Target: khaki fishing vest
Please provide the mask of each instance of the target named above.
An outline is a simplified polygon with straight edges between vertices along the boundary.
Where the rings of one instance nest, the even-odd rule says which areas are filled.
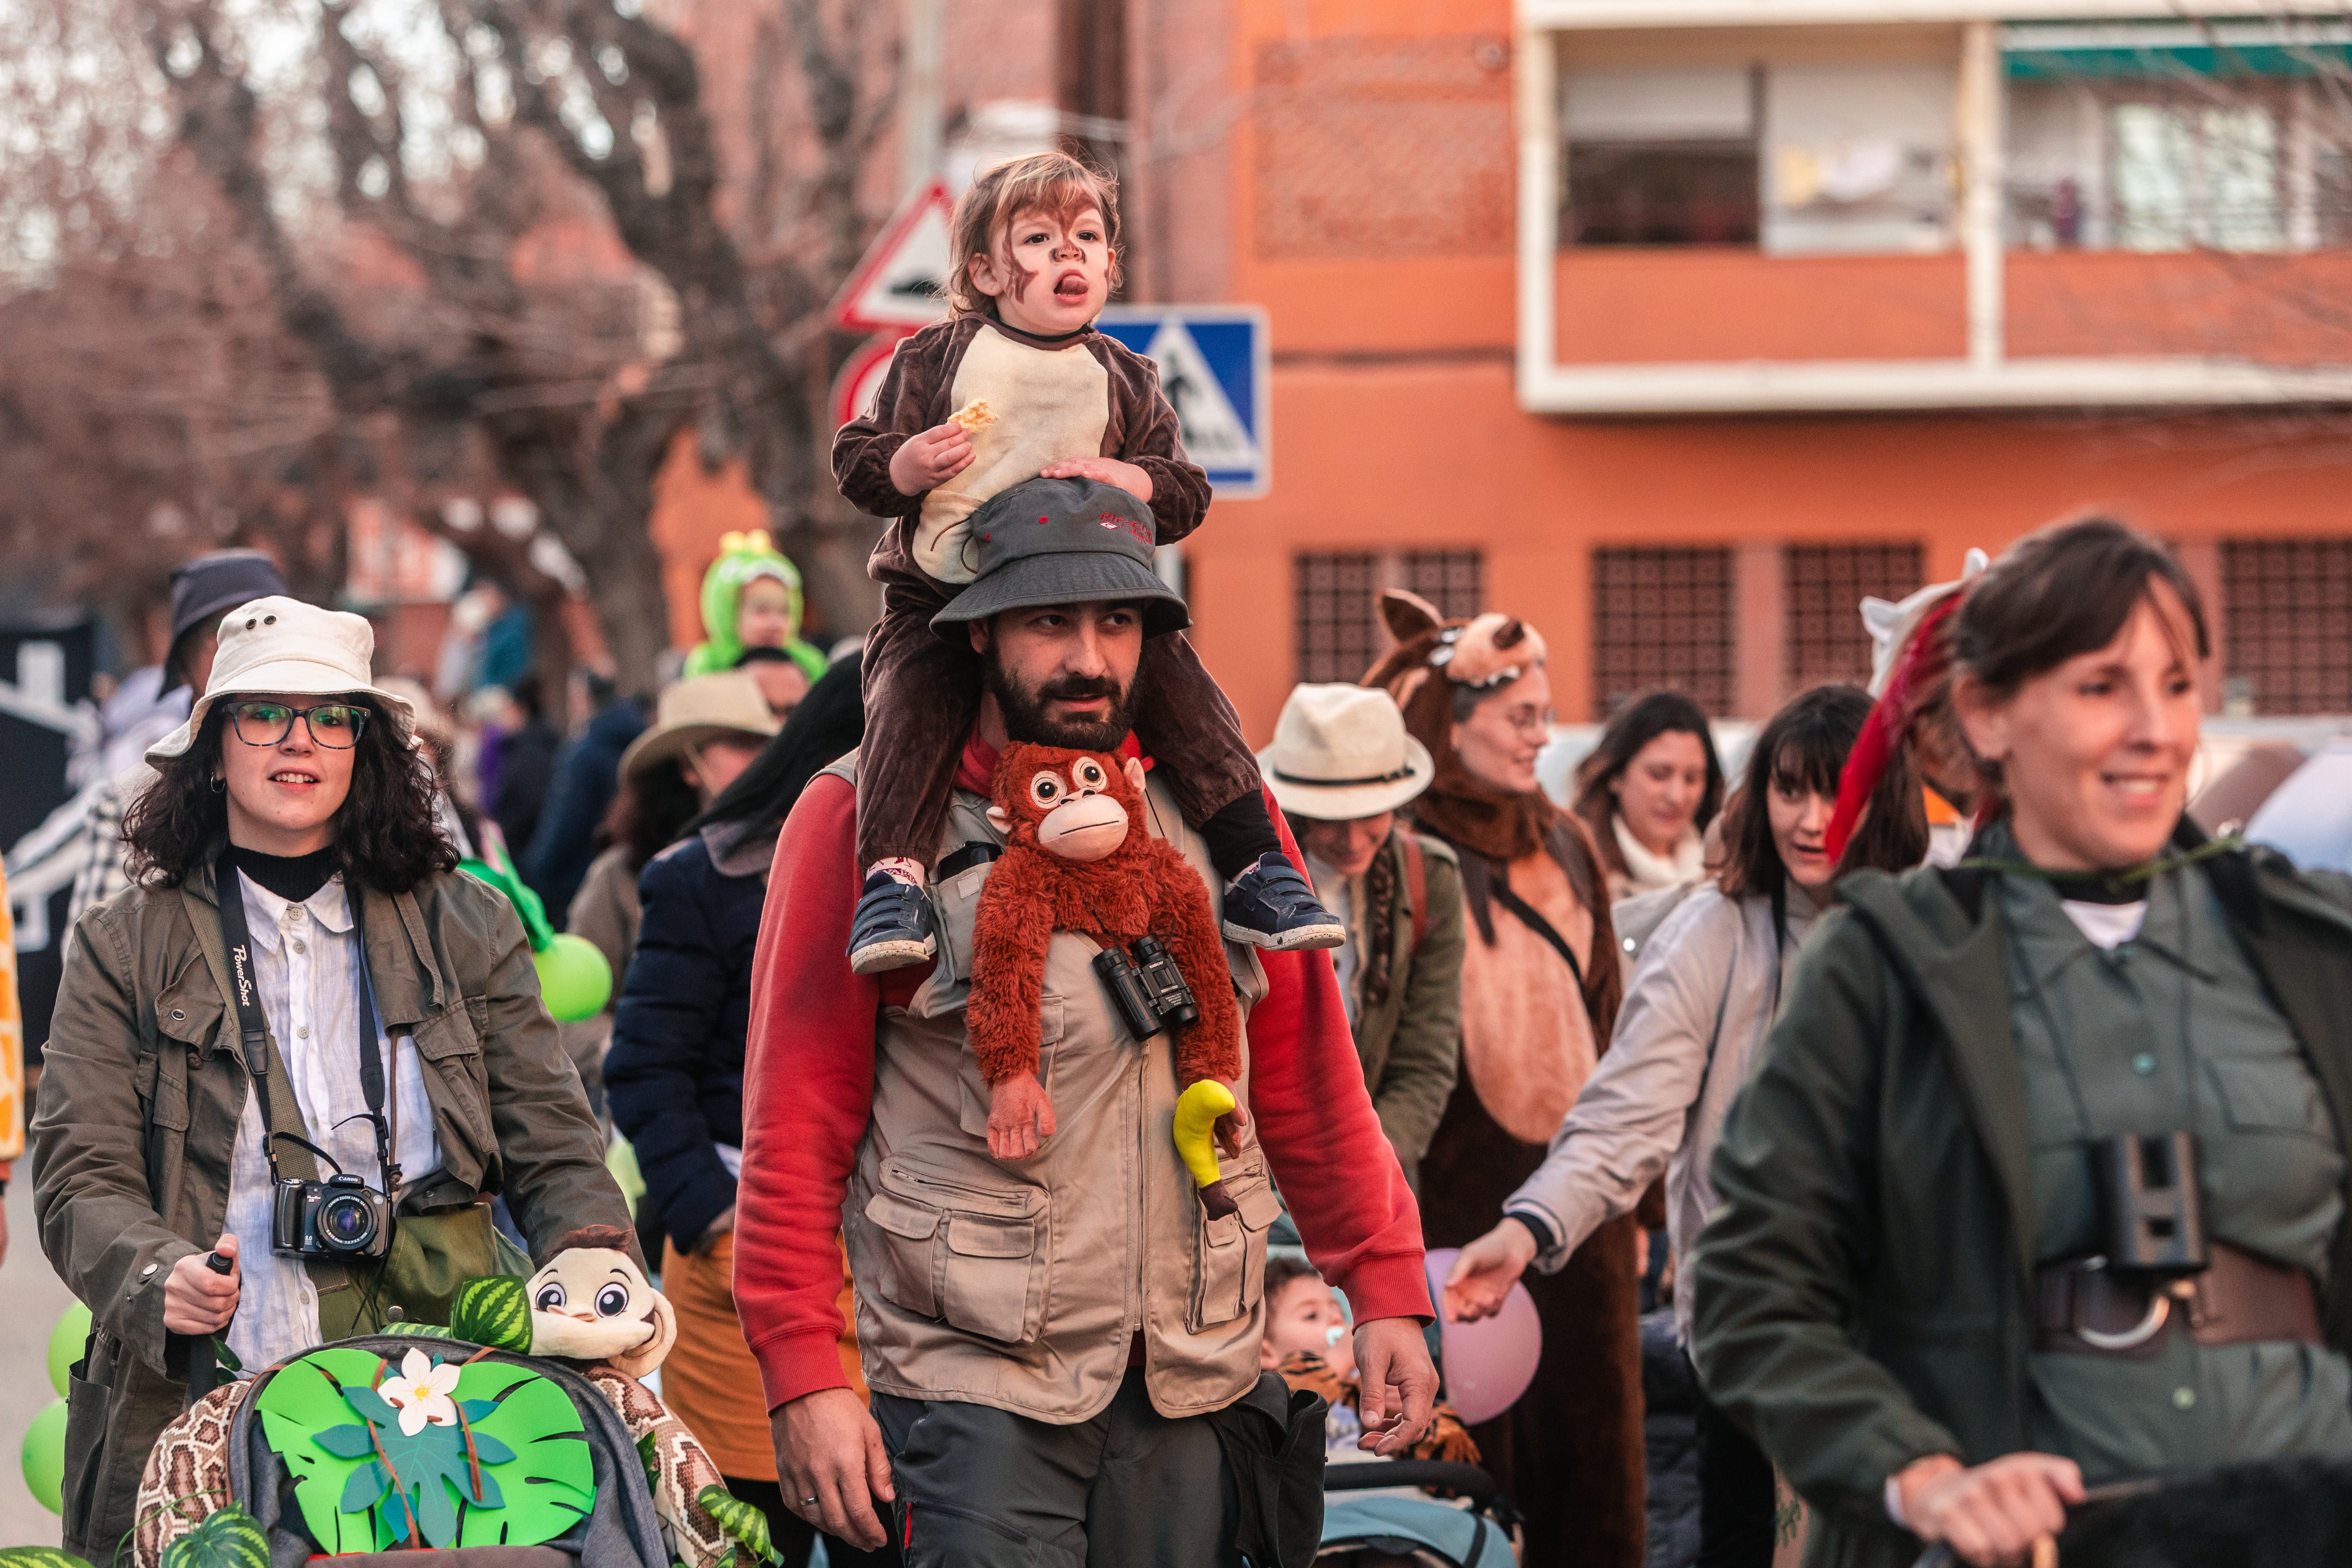
[[[1257,1379],[1267,1228],[1281,1213],[1253,1127],[1239,1158],[1221,1164],[1239,1214],[1209,1221],[1171,1139],[1177,1089],[1171,1045],[1165,1032],[1139,1042],[1127,1031],[1091,966],[1098,945],[1074,932],[1055,932],[1046,954],[1038,1073],[1054,1103],[1058,1131],[1030,1159],[1002,1163],[986,1148],[989,1094],[965,1036],[974,911],[991,867],[982,863],[941,879],[932,895],[941,943],[937,967],[904,1007],[884,1008],[877,1026],[873,1108],[845,1204],[845,1243],[855,1280],[864,1373],[871,1388],[903,1397],[974,1402],[1061,1425],[1087,1420],[1109,1405],[1139,1334],[1147,1387],[1155,1408],[1171,1417],[1215,1411],[1241,1396]],[[1221,907],[1221,880],[1163,789],[1155,784],[1146,797],[1150,831],[1177,846]],[[985,798],[957,790],[940,858],[971,845],[1004,842],[984,816]],[[1248,1102],[1246,1018],[1267,984],[1253,951],[1226,944],[1244,1024],[1239,1097]],[[854,757],[830,770],[854,781]]]

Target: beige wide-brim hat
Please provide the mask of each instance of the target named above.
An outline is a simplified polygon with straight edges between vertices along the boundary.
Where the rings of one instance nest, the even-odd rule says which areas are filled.
[[[1278,719],[1272,745],[1257,755],[1261,772],[1279,805],[1288,814],[1317,820],[1350,821],[1397,809],[1423,794],[1433,780],[1433,762],[1425,745],[1407,733],[1402,713],[1386,691],[1350,685],[1300,685],[1289,695]]]
[[[625,780],[635,780],[646,769],[717,739],[751,737],[764,742],[777,733],[780,726],[752,675],[739,669],[687,678],[666,688],[659,696],[656,724],[633,741],[621,758],[620,773]]]
[[[408,699],[374,682],[373,674],[373,636],[369,621],[357,615],[323,609],[285,595],[256,598],[228,612],[220,622],[216,654],[205,692],[194,701],[188,721],[146,750],[145,760],[156,767],[188,752],[215,704],[230,697],[273,695],[364,698],[394,724],[404,746],[414,737],[415,717]]]

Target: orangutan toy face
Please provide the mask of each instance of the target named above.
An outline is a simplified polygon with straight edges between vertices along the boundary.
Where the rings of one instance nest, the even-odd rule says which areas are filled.
[[[625,1253],[600,1247],[577,1247],[559,1253],[528,1282],[533,1325],[532,1354],[587,1362],[606,1362],[630,1376],[641,1376],[659,1365],[676,1338],[675,1315],[666,1298],[655,1290]]]
[[[1125,844],[1131,826],[1129,797],[1139,802],[1142,789],[1140,763],[1129,758],[1122,768],[1118,758],[1092,752],[1035,745],[1014,747],[999,774],[996,803],[988,810],[991,821],[1009,837],[1032,837],[1039,848],[1058,858],[1077,862],[1101,861]]]

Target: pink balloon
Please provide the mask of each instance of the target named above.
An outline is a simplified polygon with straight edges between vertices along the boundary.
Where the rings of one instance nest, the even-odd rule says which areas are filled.
[[[1425,1265],[1433,1298],[1438,1303],[1444,1395],[1466,1424],[1475,1425],[1502,1415],[1526,1392],[1536,1373],[1542,1349],[1542,1333],[1535,1304],[1523,1284],[1514,1282],[1496,1315],[1475,1323],[1457,1322],[1444,1316],[1442,1287],[1458,1255],[1458,1248],[1442,1248],[1427,1252]]]

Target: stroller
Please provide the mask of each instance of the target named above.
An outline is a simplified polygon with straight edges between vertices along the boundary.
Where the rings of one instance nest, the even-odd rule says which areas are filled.
[[[1517,1559],[1517,1512],[1486,1471],[1475,1466],[1433,1460],[1397,1459],[1330,1465],[1325,1470],[1326,1506],[1321,1544],[1313,1562],[1327,1568],[1507,1568]],[[1458,1501],[1434,1498],[1418,1489],[1426,1487],[1453,1492]]]

